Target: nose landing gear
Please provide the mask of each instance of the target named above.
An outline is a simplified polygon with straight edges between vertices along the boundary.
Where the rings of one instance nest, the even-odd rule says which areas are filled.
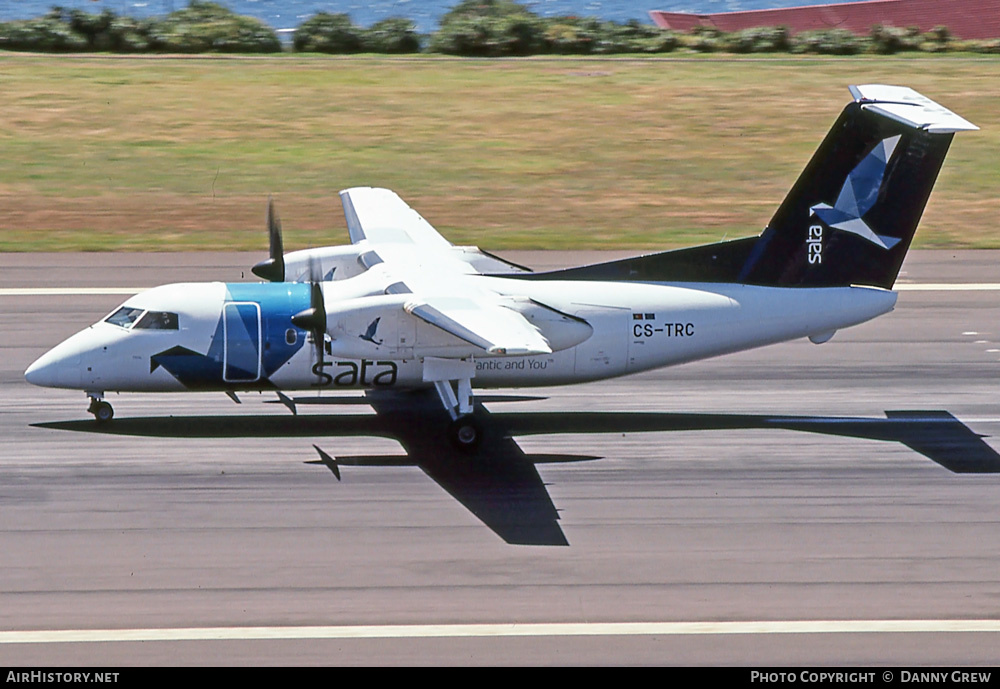
[[[111,420],[114,415],[114,411],[112,405],[102,399],[101,393],[88,393],[90,400],[90,404],[88,408],[88,412],[92,413],[98,423],[105,423]]]

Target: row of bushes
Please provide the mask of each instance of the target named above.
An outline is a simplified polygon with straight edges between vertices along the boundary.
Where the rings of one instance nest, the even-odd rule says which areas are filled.
[[[868,36],[858,36],[846,30],[835,29],[792,34],[784,27],[757,28],[728,34],[705,26],[687,34],[678,34],[633,20],[625,23],[578,17],[543,18],[512,0],[463,0],[442,18],[439,30],[426,37],[418,34],[412,20],[397,18],[383,20],[366,29],[355,26],[346,14],[317,13],[295,30],[292,48],[298,52],[399,54],[426,51],[460,56],[497,57],[551,54],[581,55],[667,53],[681,48],[700,52],[761,53],[773,52],[835,54],[966,51],[1000,53],[1000,38],[988,41],[955,41],[943,26],[929,32],[885,26],[874,26]],[[56,7],[41,18],[0,23],[0,49],[51,52],[275,53],[284,47],[273,29],[257,19],[241,16],[216,3],[193,0],[188,7],[161,17],[142,19],[116,15],[108,9],[98,14]]]
[[[454,7],[442,18],[439,30],[430,37],[428,49],[432,52],[466,56],[493,57],[550,54],[605,54],[670,52],[678,46],[678,39],[674,33],[632,20],[623,24],[594,18],[564,17],[543,18],[512,0],[465,0]]]
[[[282,45],[274,29],[256,19],[238,15],[217,3],[192,1],[188,7],[161,17],[141,19],[117,15],[109,10],[94,14],[75,9],[69,11],[57,6],[41,18],[0,23],[0,49],[46,52],[108,52],[131,53],[157,52],[184,53],[223,52],[242,53],[268,53],[282,51]]]
[[[967,52],[1000,53],[1000,39],[980,41],[955,40],[945,27],[938,27],[928,32],[922,32],[917,29],[875,25],[867,36],[860,36],[844,29],[834,29],[802,32],[793,35],[784,27],[761,27],[730,33],[724,33],[712,28],[700,28],[681,38],[679,44],[690,49],[702,52],[755,53],[779,52],[848,55],[867,53],[876,54],[893,54],[908,51],[933,52],[962,51]]]

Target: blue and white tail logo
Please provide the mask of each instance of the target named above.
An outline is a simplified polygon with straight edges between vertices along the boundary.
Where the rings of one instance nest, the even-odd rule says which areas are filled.
[[[857,235],[887,250],[899,243],[899,238],[876,234],[864,221],[863,217],[876,203],[888,163],[901,137],[897,135],[880,141],[848,175],[833,206],[823,203],[812,206],[810,210],[823,222],[830,227]]]

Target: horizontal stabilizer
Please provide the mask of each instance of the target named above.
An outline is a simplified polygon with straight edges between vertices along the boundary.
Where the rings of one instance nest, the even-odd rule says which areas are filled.
[[[849,87],[851,94],[863,109],[882,115],[906,125],[935,134],[951,133],[978,130],[977,126],[923,95],[908,87],[873,84]]]

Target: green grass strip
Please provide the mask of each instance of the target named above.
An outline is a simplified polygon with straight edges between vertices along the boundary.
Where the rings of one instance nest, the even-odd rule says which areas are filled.
[[[917,235],[917,247],[1000,248],[1000,235],[992,228],[1000,210],[1000,58],[939,56],[819,58],[814,57],[617,59],[554,58],[513,60],[378,57],[142,58],[0,54],[4,106],[0,140],[0,251],[266,249],[264,210],[268,193],[276,197],[289,249],[347,241],[337,190],[360,184],[393,188],[453,242],[495,249],[659,249],[755,234],[765,225],[849,97],[847,84],[880,82],[912,86],[983,128],[957,137]]]

